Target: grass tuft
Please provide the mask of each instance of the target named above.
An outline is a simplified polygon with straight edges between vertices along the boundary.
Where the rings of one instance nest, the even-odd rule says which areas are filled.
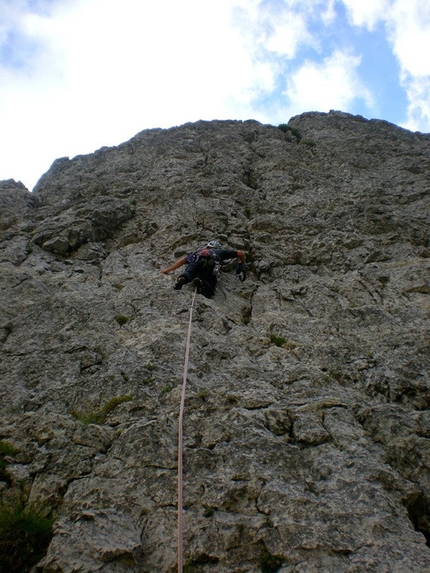
[[[11,573],[26,573],[42,558],[46,551],[52,537],[52,528],[54,520],[44,516],[34,508],[20,504],[12,508],[0,507],[0,571]]]
[[[9,462],[6,459],[6,457],[13,457],[19,452],[15,448],[8,443],[4,441],[0,441],[0,481],[4,481],[8,482],[8,480],[5,471],[7,466]]]
[[[279,347],[283,346],[286,342],[286,340],[284,337],[278,336],[273,333],[271,333],[270,336],[270,341],[274,344]]]
[[[96,411],[88,413],[84,413],[75,411],[71,411],[72,415],[84,424],[104,424],[110,412],[111,412],[119,405],[125,402],[133,401],[133,397],[128,395],[124,395],[111,398],[102,408]]]

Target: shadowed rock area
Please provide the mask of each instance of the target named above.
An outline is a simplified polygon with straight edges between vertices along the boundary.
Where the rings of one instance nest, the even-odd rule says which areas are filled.
[[[409,132],[388,123],[338,112],[302,114],[280,128],[251,121],[202,121],[174,128],[143,131],[126,143],[83,156],[58,159],[30,193],[20,182],[0,181],[0,441],[14,449],[4,456],[0,482],[1,506],[8,507],[20,500],[55,519],[52,539],[33,573],[174,573],[177,569],[177,427],[192,287],[172,290],[177,274],[161,275],[159,270],[211,238],[247,253],[248,277],[243,284],[234,277],[234,263],[224,270],[214,299],[197,296],[194,311],[184,425],[184,553],[187,573],[362,573],[428,573],[430,566],[430,361],[429,342],[430,288],[430,135]]]

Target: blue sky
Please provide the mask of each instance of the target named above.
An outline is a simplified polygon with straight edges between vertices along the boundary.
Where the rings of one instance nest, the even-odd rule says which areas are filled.
[[[288,122],[290,117],[308,111],[327,111],[334,109],[389,121],[413,131],[430,132],[430,4],[427,0],[180,0],[0,0],[0,179],[20,179],[30,190],[57,157],[90,153],[103,146],[118,145],[145,128],[169,127],[201,119],[253,119],[275,125]]]

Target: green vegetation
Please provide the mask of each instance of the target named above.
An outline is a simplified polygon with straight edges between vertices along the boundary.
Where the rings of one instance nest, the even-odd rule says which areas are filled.
[[[196,558],[189,558],[184,562],[183,569],[183,573],[193,573],[202,570],[202,565],[210,563],[216,563],[220,560],[217,557],[205,554],[201,554]]]
[[[289,132],[299,140],[302,138],[298,129],[288,125],[288,124],[283,123],[278,125],[278,129],[279,129],[285,133],[289,131]]]
[[[97,345],[94,349],[97,353],[97,355],[98,353],[103,360],[106,356],[106,354],[101,345]]]
[[[153,364],[149,362],[144,365],[144,368],[148,371],[149,375],[141,379],[141,383],[146,385],[151,383],[154,381],[153,372],[158,369],[158,366]]]
[[[0,507],[0,571],[6,573],[26,573],[43,557],[52,537],[52,528],[54,520],[44,516],[34,508],[19,504],[13,508]]]
[[[283,337],[275,335],[277,334],[271,333],[270,336],[270,341],[274,344],[279,347],[283,346],[286,342],[286,339]]]
[[[200,389],[198,392],[198,396],[200,400],[205,401],[209,396],[209,395],[208,391],[204,390],[205,389]]]
[[[195,571],[196,562],[192,559],[188,559],[183,565],[183,573],[193,573],[193,571]]]
[[[6,442],[0,440],[0,481],[8,481],[5,472],[6,467],[8,463],[5,457],[11,457],[15,456],[18,452],[15,448]]]
[[[10,444],[4,441],[0,441],[0,458],[7,456],[15,456],[18,452],[19,451]]]
[[[120,326],[122,326],[126,324],[130,320],[127,316],[121,315],[117,315],[115,318],[115,319]]]
[[[312,140],[305,139],[304,141],[303,139],[301,143],[310,147],[315,147],[316,145],[316,143]]]
[[[173,386],[172,384],[168,384],[162,389],[161,394],[162,395],[169,393],[173,388]]]
[[[242,322],[244,325],[248,325],[249,324],[251,320],[252,308],[250,307],[246,307],[242,309]]]
[[[74,411],[71,412],[73,416],[83,423],[86,424],[104,424],[110,412],[111,412],[119,405],[125,402],[132,401],[133,397],[128,395],[124,395],[111,398],[101,409],[94,412],[85,413]]]
[[[271,554],[265,549],[259,556],[259,562],[261,569],[261,573],[275,573],[281,568],[283,560],[282,556],[275,556]]]

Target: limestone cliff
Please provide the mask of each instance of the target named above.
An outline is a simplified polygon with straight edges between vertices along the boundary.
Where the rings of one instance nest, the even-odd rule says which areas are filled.
[[[429,320],[430,136],[406,131],[385,122],[335,112],[303,114],[280,128],[251,121],[202,121],[170,129],[145,130],[124,144],[84,156],[58,159],[30,194],[21,183],[0,182],[0,442],[13,448],[4,454],[0,488],[2,506],[21,500],[55,519],[52,540],[34,570],[39,573],[172,573],[176,571],[177,427],[185,347],[192,290],[173,291],[175,276],[162,275],[159,270],[213,237],[226,247],[247,251],[248,279],[240,284],[229,266],[223,272],[215,299],[196,297],[184,424],[184,550],[187,573],[328,572],[424,573],[430,571],[430,441]]]

